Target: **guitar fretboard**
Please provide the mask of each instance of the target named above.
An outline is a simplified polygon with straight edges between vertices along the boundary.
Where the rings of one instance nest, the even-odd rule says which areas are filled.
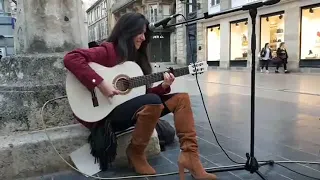
[[[170,72],[174,74],[175,77],[183,76],[184,75],[189,74],[189,70],[188,67],[182,67],[184,68],[173,69],[173,71],[170,70],[161,72],[155,73],[149,75],[141,76],[134,77],[129,79],[129,88],[131,89],[137,87],[139,87],[144,85],[148,85],[156,82],[164,80],[163,74],[166,72]]]

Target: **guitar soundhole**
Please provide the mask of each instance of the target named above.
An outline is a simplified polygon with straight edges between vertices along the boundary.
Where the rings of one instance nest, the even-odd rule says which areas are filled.
[[[119,78],[119,80],[118,78],[115,84],[116,89],[121,91],[123,92],[128,90],[129,88],[129,81],[127,79],[123,78]]]

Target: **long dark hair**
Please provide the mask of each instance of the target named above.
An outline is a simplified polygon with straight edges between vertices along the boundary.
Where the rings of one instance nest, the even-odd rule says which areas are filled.
[[[266,50],[267,49],[267,45],[269,45],[269,43],[265,43],[264,49]]]
[[[126,13],[120,17],[116,24],[107,40],[109,42],[113,42],[116,47],[116,51],[120,59],[118,59],[119,63],[126,61],[133,61],[137,63],[141,68],[144,74],[150,74],[152,70],[149,60],[147,51],[149,42],[150,40],[151,32],[148,27],[149,23],[145,16],[139,13]],[[136,50],[133,39],[136,36],[140,34],[144,31],[144,26],[146,26],[145,39],[138,50]]]

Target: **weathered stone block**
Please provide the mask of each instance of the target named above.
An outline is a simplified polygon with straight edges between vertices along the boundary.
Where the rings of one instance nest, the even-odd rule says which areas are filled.
[[[65,95],[65,82],[66,70],[63,65],[63,54],[59,53],[57,54],[18,55],[10,57],[6,57],[0,60],[0,113],[0,135],[20,131],[32,131],[42,129],[40,115],[41,108],[45,102],[51,99]],[[66,98],[48,104],[44,114],[47,123],[49,127],[53,127],[66,125],[74,123],[72,113]]]
[[[0,179],[3,179],[3,177],[9,177],[12,173],[13,175],[13,160],[12,153],[10,149],[1,149],[0,147]]]
[[[0,136],[0,179],[5,179],[26,178],[34,176],[38,176],[50,173],[61,171],[71,170],[67,164],[61,160],[52,147],[46,135],[43,131],[35,131],[37,132],[21,133],[10,136]],[[72,164],[69,154],[86,144],[89,133],[88,130],[80,125],[72,125],[59,128],[49,129],[48,134],[54,145],[63,158],[65,158],[68,162]],[[131,139],[131,132],[118,137],[118,154],[115,162],[125,159],[125,150]],[[148,145],[145,153],[149,156],[159,154],[160,150],[159,141],[155,130]]]
[[[78,47],[86,47],[85,33],[84,16],[81,6],[82,1],[76,0],[24,0],[19,0],[17,6],[17,20],[15,30],[15,50],[17,54],[32,53],[47,53],[68,51]]]
[[[63,58],[66,53],[54,53],[50,54],[46,54],[24,55],[17,55],[9,57],[2,58],[0,61],[0,82],[1,86],[14,87],[27,87],[31,86],[37,88],[39,88],[34,86],[42,86],[60,84],[64,84],[66,74],[66,70],[63,64]]]
[[[15,132],[33,131],[42,129],[41,110],[42,106],[49,100],[58,97],[65,96],[64,86],[58,85],[57,86],[21,87],[0,87],[0,135],[6,135]],[[75,122],[71,109],[66,98],[65,99],[57,100],[47,104],[43,114],[44,115],[44,119],[48,127],[58,127],[66,125],[74,124]]]

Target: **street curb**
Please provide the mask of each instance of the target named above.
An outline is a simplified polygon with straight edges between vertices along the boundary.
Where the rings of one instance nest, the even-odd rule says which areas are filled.
[[[44,131],[36,131],[34,132],[24,133],[8,136],[1,136],[0,139],[1,143],[0,148],[0,179],[9,179],[24,178],[62,171],[70,169],[60,158],[53,149]],[[89,132],[83,127],[79,125],[68,126],[49,129],[48,134],[60,154],[70,163],[69,154],[77,149],[86,143]]]

